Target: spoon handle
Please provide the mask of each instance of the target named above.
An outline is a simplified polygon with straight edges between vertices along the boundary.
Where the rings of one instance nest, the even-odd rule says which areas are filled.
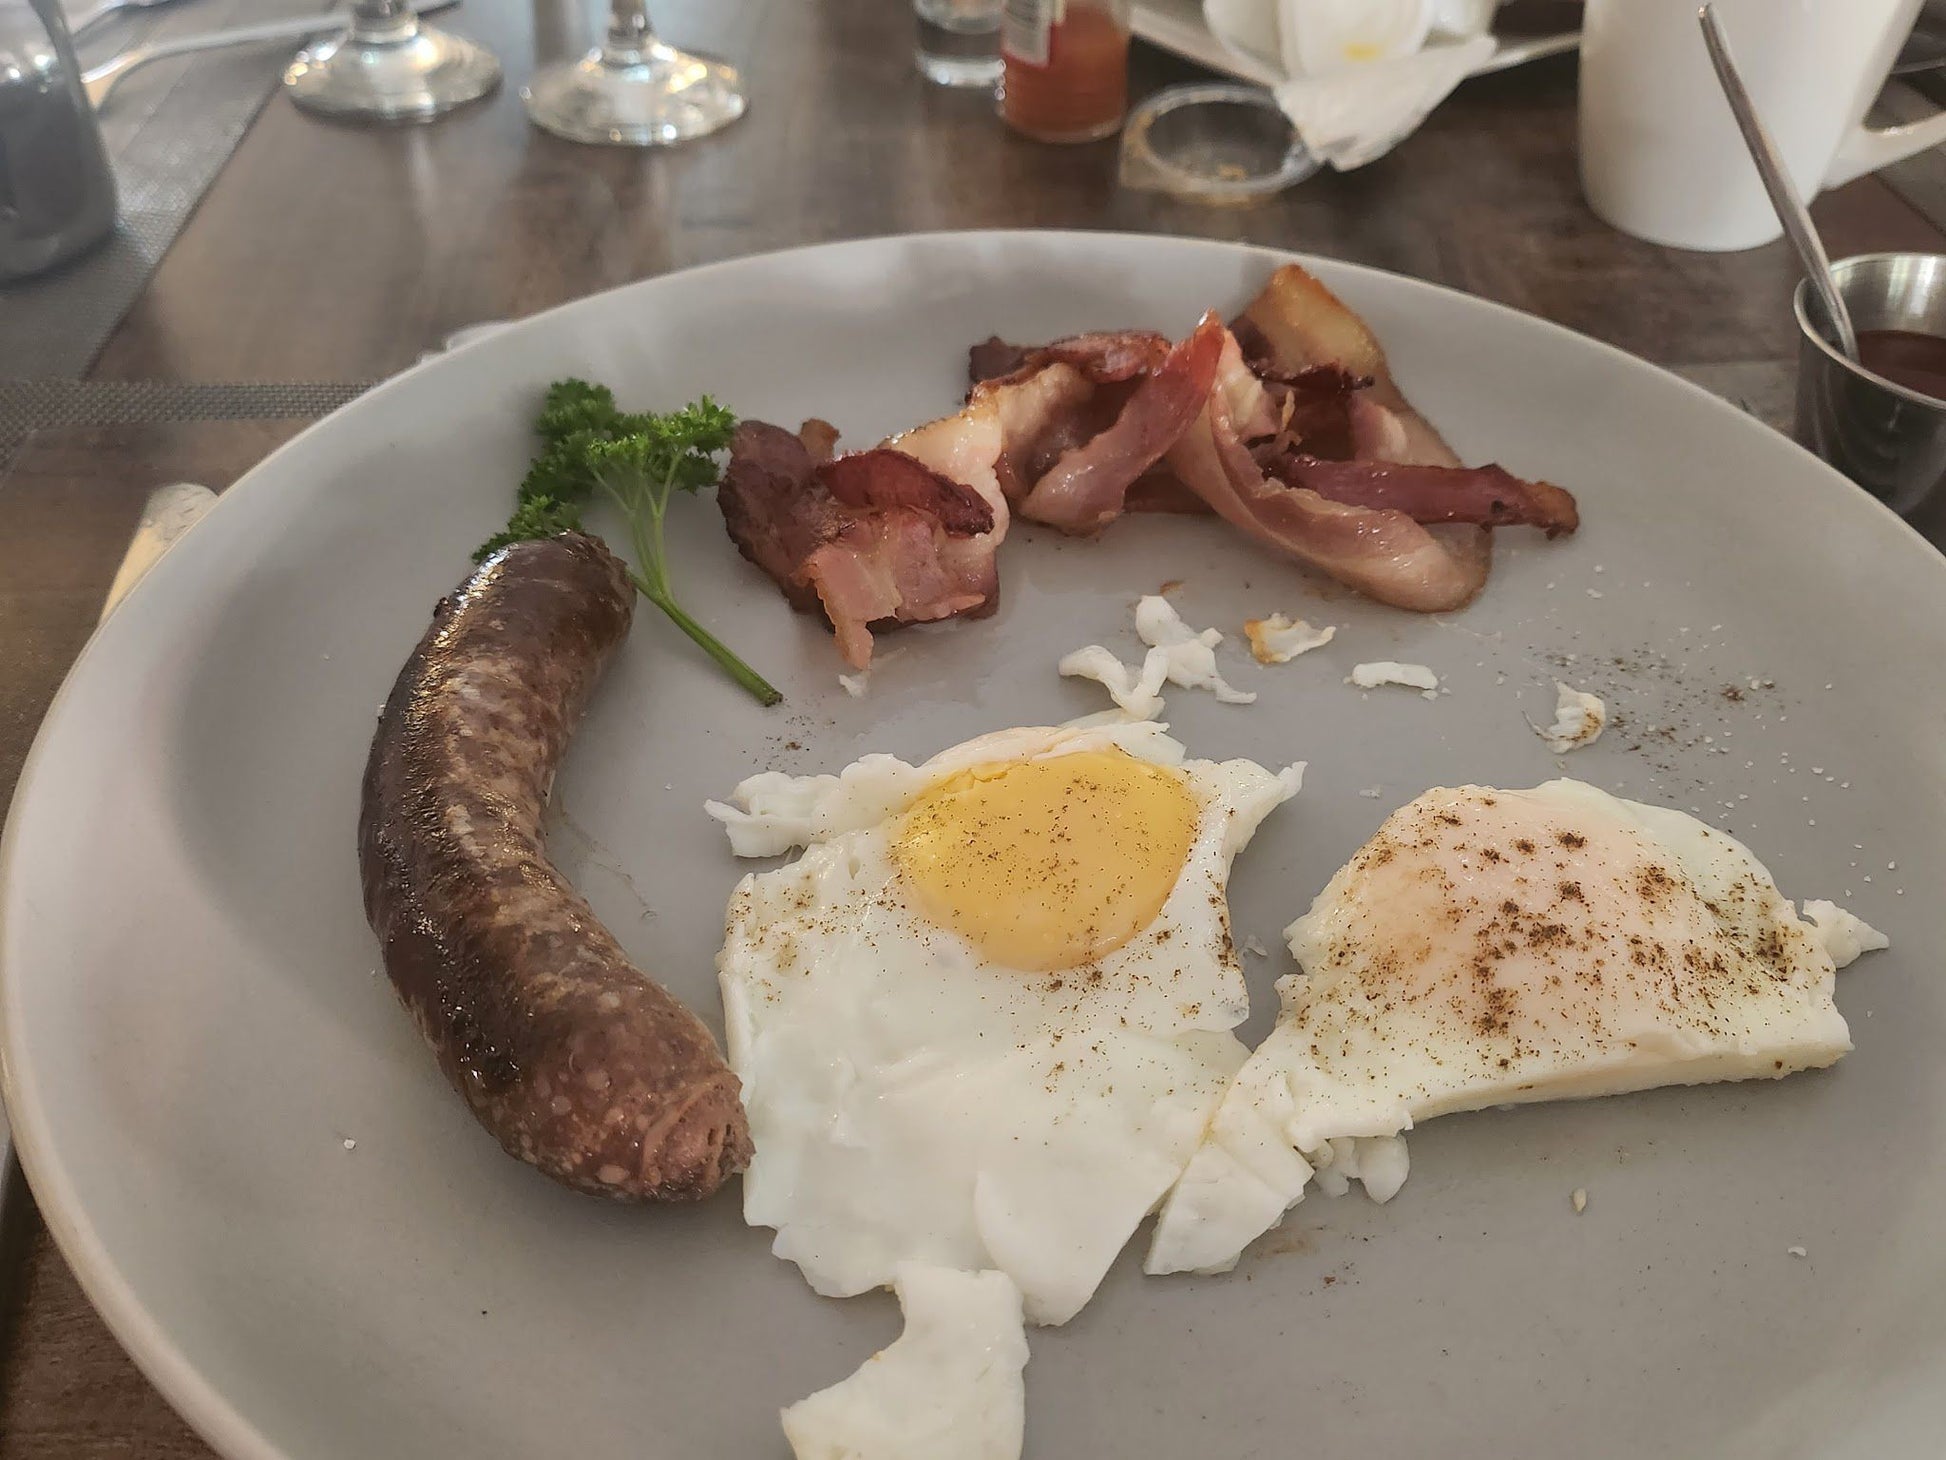
[[[1848,310],[1832,278],[1829,260],[1820,239],[1735,66],[1712,4],[1704,4],[1697,13],[1710,58],[1771,202],[1836,333],[1838,346],[1850,360],[1858,360],[1858,344]]]

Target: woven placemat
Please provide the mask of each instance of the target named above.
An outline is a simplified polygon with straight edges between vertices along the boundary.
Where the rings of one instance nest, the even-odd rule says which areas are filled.
[[[21,444],[32,431],[68,426],[96,426],[202,420],[310,419],[323,416],[361,395],[377,382],[297,382],[187,383],[139,381],[0,380],[0,473],[4,471]]]

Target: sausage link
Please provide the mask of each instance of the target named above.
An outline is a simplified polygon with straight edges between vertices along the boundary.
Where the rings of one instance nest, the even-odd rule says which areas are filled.
[[[636,594],[624,565],[597,540],[574,533],[515,545],[492,557],[436,609],[431,627],[407,661],[382,711],[363,782],[358,844],[365,906],[395,988],[455,1088],[508,1152],[577,1190],[623,1199],[705,1198],[747,1163],[752,1150],[738,1083],[701,1020],[637,968],[545,853],[540,823],[555,771],[603,668],[629,630]]]

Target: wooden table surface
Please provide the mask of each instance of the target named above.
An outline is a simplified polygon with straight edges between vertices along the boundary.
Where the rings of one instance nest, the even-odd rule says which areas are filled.
[[[1781,244],[1737,255],[1687,254],[1641,244],[1601,225],[1582,204],[1575,173],[1575,61],[1564,58],[1466,84],[1395,154],[1351,175],[1326,174],[1255,210],[1217,211],[1117,188],[1114,143],[1055,149],[1016,139],[995,122],[988,99],[927,87],[912,70],[907,0],[665,0],[654,7],[668,37],[738,59],[753,99],[749,117],[721,136],[664,154],[571,147],[529,128],[513,90],[535,61],[580,48],[585,22],[557,0],[471,0],[446,21],[497,50],[511,83],[491,102],[423,129],[373,130],[323,125],[272,99],[97,362],[97,379],[174,381],[371,380],[403,367],[460,326],[532,312],[596,290],[699,262],[808,242],[914,230],[1000,226],[1139,230],[1243,240],[1347,258],[1458,287],[1550,319],[1682,372],[1774,419],[1786,411],[1795,341],[1787,304],[1796,273]],[[0,797],[9,794],[35,726],[90,629],[148,489],[185,478],[222,489],[303,421],[67,428],[32,436],[0,482]],[[0,1280],[0,1460],[208,1456],[104,1330],[36,1220]],[[1880,249],[1946,250],[1946,236],[1879,182],[1867,178],[1822,199],[1816,210],[1833,255]],[[1186,64],[1138,45],[1133,62],[1137,93],[1199,74]],[[1564,8],[1541,3],[1519,18],[1558,29]]]

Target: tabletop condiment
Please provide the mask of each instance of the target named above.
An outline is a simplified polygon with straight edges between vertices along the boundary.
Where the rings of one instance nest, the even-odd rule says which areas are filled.
[[[1859,362],[1868,370],[1903,387],[1939,401],[1946,401],[1946,337],[1903,329],[1867,329],[1858,332]]]
[[[1091,141],[1111,136],[1121,127],[1127,108],[1127,77],[1131,0],[1006,0],[1002,26],[1001,116],[1015,129],[1038,140],[1061,143]]]

